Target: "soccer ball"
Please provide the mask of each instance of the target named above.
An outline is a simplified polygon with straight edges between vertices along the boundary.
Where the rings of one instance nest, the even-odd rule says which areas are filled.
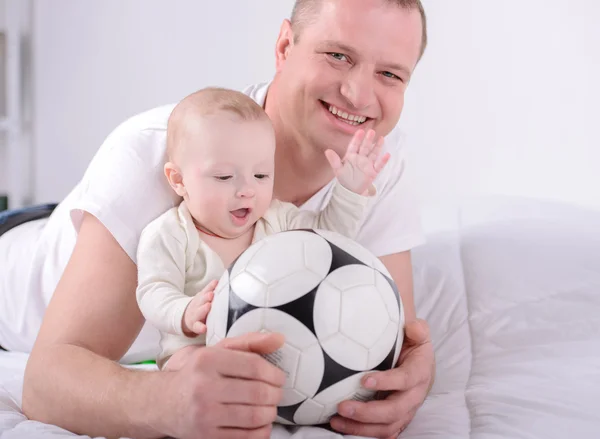
[[[279,332],[285,336],[285,344],[275,352],[264,357],[287,373],[283,396],[278,408],[277,422],[294,425],[317,425],[326,423],[337,411],[337,405],[344,400],[352,399],[365,401],[374,398],[374,392],[360,387],[361,377],[369,371],[390,369],[397,363],[403,339],[404,315],[401,299],[390,274],[380,260],[356,242],[337,233],[321,230],[292,230],[271,235],[253,244],[234,261],[219,281],[207,321],[207,346],[214,345],[224,338],[251,332]]]

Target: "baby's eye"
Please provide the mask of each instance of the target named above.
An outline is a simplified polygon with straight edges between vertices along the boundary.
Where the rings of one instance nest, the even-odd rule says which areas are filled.
[[[230,175],[226,175],[222,176],[216,176],[215,178],[220,181],[227,181],[231,179],[233,177]]]
[[[260,179],[258,180],[262,179],[265,179],[269,177],[269,175],[267,174],[255,174],[255,178]]]

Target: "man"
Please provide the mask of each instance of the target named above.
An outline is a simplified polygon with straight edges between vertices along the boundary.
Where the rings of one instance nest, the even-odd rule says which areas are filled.
[[[144,323],[135,300],[136,277],[135,252],[140,231],[152,219],[176,203],[163,174],[166,122],[172,106],[155,109],[126,121],[111,134],[95,156],[80,184],[58,207],[31,243],[31,265],[13,283],[13,291],[25,292],[30,313],[44,318],[26,369],[22,408],[28,417],[92,436],[207,438],[262,438],[270,435],[284,379],[282,372],[255,353],[270,353],[283,343],[281,336],[252,334],[222,342],[219,346],[198,348],[184,368],[176,372],[132,371],[117,364],[133,343]],[[385,399],[371,402],[345,401],[330,426],[343,433],[373,437],[396,437],[412,418],[432,385],[434,365],[433,352],[425,322],[417,320],[413,302],[410,249],[422,241],[410,185],[404,174],[403,150],[396,126],[403,107],[404,93],[425,46],[425,17],[419,0],[298,0],[291,21],[284,21],[276,45],[276,74],[271,84],[251,87],[245,91],[264,106],[273,123],[277,137],[275,196],[308,209],[319,209],[328,197],[332,175],[323,152],[330,147],[341,155],[356,128],[372,128],[386,137],[386,148],[392,155],[387,172],[376,184],[379,195],[359,233],[358,241],[382,258],[399,287],[406,310],[406,341],[397,369],[369,374],[362,383],[387,395]],[[0,345],[12,350],[25,349],[38,332],[35,324],[12,325],[10,320],[0,327]],[[21,230],[21,226],[1,237],[5,241]]]

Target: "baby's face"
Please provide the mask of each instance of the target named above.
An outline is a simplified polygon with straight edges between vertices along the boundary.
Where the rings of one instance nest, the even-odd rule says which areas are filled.
[[[275,140],[272,128],[266,121],[246,121],[226,115],[211,117],[190,129],[185,140],[182,168],[183,180],[187,193],[186,199],[191,214],[200,225],[222,237],[231,238],[240,236],[249,230],[270,206],[273,189]]]

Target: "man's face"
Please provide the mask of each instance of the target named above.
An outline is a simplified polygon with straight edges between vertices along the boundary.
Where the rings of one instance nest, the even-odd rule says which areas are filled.
[[[304,139],[322,150],[332,148],[342,157],[354,132],[359,129],[373,129],[380,135],[386,136],[398,122],[403,107],[405,91],[420,54],[422,27],[420,15],[417,10],[406,10],[379,0],[324,0],[321,9],[314,20],[302,29],[297,42],[291,43],[279,55],[277,66],[279,77],[279,99],[280,113],[284,124],[294,130],[294,135]],[[284,25],[280,40],[293,38],[291,30]],[[278,43],[278,49],[285,46]]]

